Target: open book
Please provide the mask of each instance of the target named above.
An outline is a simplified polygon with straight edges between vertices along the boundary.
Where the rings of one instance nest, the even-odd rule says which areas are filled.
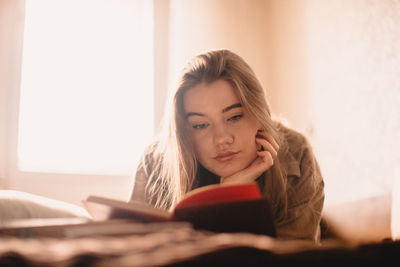
[[[251,184],[229,185],[211,185],[198,188],[190,192],[170,211],[162,210],[141,202],[132,201],[128,202],[97,196],[89,196],[83,203],[85,207],[95,220],[117,219],[130,219],[142,222],[154,222],[183,221],[190,222],[194,228],[218,232],[248,232],[276,236],[269,199],[265,196],[261,196],[257,183],[249,183]]]

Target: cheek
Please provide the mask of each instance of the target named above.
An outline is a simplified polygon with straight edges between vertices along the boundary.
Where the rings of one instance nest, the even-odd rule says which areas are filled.
[[[246,152],[246,154],[252,157],[257,155],[257,145],[255,139],[256,139],[257,129],[252,129],[250,130],[249,130],[241,132],[240,138],[237,138],[238,142],[240,139],[240,147],[242,147]]]
[[[243,146],[244,145],[253,145],[251,144],[255,143],[255,139],[257,134],[257,129],[247,124],[245,127],[241,127],[240,130],[236,131],[236,140],[241,142]]]
[[[206,138],[198,136],[193,136],[192,139],[194,150],[195,153],[197,158],[200,160],[204,159],[209,152],[208,149],[209,151],[210,144],[208,144],[208,142]]]
[[[255,155],[257,154],[257,145],[255,139],[255,135],[247,135],[245,139],[245,144],[242,145],[245,147],[246,147],[248,152]]]

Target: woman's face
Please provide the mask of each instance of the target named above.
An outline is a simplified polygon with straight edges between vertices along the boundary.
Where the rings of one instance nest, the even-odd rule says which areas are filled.
[[[231,85],[224,80],[218,80],[210,84],[200,84],[188,90],[184,95],[184,108],[189,130],[197,158],[204,167],[216,175],[224,177],[229,176],[249,166],[257,156],[256,152],[257,148],[255,140],[260,124],[243,108],[239,99]]]

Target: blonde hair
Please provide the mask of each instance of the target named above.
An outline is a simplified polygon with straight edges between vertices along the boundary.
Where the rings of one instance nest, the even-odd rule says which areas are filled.
[[[236,92],[244,108],[259,121],[263,129],[271,134],[280,145],[280,138],[276,123],[272,121],[270,109],[267,103],[264,90],[250,66],[239,56],[228,50],[215,50],[197,56],[190,61],[184,69],[172,99],[172,111],[163,133],[157,143],[151,149],[153,161],[149,173],[149,178],[146,188],[146,192],[153,205],[167,209],[173,207],[192,187],[199,168],[187,130],[186,120],[183,103],[183,97],[186,91],[201,83],[209,84],[220,79],[229,82]],[[273,210],[276,210],[275,214],[286,209],[285,181],[277,159],[275,164],[267,171],[265,185],[267,189],[278,188],[277,192],[268,192],[273,203]]]

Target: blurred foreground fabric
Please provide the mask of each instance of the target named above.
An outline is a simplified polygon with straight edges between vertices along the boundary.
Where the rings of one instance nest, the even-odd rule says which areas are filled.
[[[194,230],[190,227],[185,226],[180,228],[164,229],[144,234],[117,236],[101,236],[65,239],[47,238],[35,238],[25,239],[9,237],[0,238],[0,266],[161,266],[255,266],[264,265],[268,266],[296,264],[307,264],[307,266],[332,265],[347,263],[368,263],[368,266],[389,263],[400,256],[400,242],[385,242],[357,245],[334,241],[327,241],[320,246],[307,241],[289,241],[277,240],[267,236],[242,233],[213,233]]]

